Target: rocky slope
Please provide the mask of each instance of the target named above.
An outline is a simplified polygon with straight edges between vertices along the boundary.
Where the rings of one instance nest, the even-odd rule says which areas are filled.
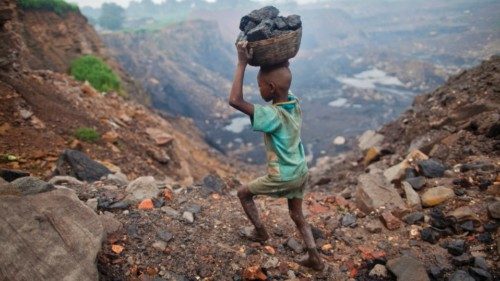
[[[41,20],[40,16],[33,12],[26,13],[16,8],[13,1],[3,1],[2,6],[2,41],[11,43],[2,45],[2,71],[0,75],[0,86],[2,90],[0,123],[2,166],[27,170],[38,176],[48,176],[54,168],[57,157],[65,148],[76,148],[100,160],[132,177],[145,173],[160,176],[168,176],[180,181],[190,182],[200,179],[209,172],[218,171],[224,173],[232,173],[231,162],[218,156],[206,145],[190,120],[182,118],[164,118],[145,107],[131,101],[127,101],[113,93],[104,96],[94,90],[90,85],[76,81],[63,72],[56,72],[68,68],[71,58],[83,50],[64,52],[66,46],[78,46],[89,45],[101,52],[97,36],[94,41],[95,32],[88,25],[84,28],[78,28],[84,20],[81,15],[67,15],[69,18],[59,18],[60,25],[39,25],[32,22],[36,19]],[[81,127],[92,127],[103,136],[96,142],[77,141],[74,132]],[[30,46],[32,38],[27,30],[39,28],[41,42],[51,41],[55,46],[47,46],[49,50],[45,58],[43,48]],[[60,37],[57,32],[50,29],[44,31],[43,27],[52,28],[58,26],[68,35]],[[57,15],[44,12],[46,18],[55,20]],[[69,40],[63,44],[57,40]],[[70,36],[79,34],[78,38]],[[77,22],[69,22],[74,18]],[[43,67],[47,69],[34,70]],[[90,35],[86,31],[91,30]]]

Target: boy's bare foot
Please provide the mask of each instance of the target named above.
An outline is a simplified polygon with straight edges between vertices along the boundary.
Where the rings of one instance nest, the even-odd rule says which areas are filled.
[[[251,227],[245,227],[239,230],[240,236],[241,236],[251,241],[256,242],[264,242],[269,239],[269,236],[265,230],[257,231],[255,228]]]
[[[307,256],[302,259],[298,261],[299,264],[305,267],[311,268],[317,271],[321,271],[325,268],[325,264],[323,263],[319,257],[317,257],[308,254]]]

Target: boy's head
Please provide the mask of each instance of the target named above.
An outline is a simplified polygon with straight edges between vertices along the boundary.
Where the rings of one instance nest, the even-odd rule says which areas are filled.
[[[257,77],[260,92],[263,99],[267,102],[279,97],[286,98],[288,95],[288,91],[290,87],[292,79],[292,75],[290,70],[288,60],[287,62],[280,64],[267,67],[261,67]]]

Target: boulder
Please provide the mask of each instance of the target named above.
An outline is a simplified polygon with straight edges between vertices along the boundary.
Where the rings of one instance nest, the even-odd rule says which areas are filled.
[[[15,186],[10,183],[0,180],[0,196],[9,195],[18,195],[16,196],[22,195],[21,191]]]
[[[441,186],[431,188],[427,190],[423,193],[421,197],[422,203],[423,206],[428,207],[434,206],[440,204],[449,199],[454,197],[455,195],[453,189]]]
[[[54,189],[53,185],[35,177],[23,177],[15,180],[10,183],[22,192],[23,195],[34,194],[45,192]]]
[[[91,159],[86,155],[80,151],[67,149],[60,156],[57,162],[56,168],[54,172],[55,175],[68,175],[77,178],[78,180],[92,182],[99,180],[102,177],[112,172],[105,166]]]
[[[381,174],[363,174],[358,177],[358,184],[355,195],[358,208],[367,213],[368,213],[382,206],[386,206],[388,208],[394,208],[405,209],[405,205],[399,194],[385,179]]]
[[[425,268],[423,264],[418,260],[412,257],[408,256],[401,256],[403,257],[396,258],[388,261],[386,265],[389,270],[396,275],[398,281],[406,281],[410,280],[415,281],[430,281]]]
[[[6,196],[0,197],[0,213],[2,213],[0,227],[0,268],[0,280],[98,280],[98,273],[96,263],[96,256],[101,247],[104,231],[98,216],[82,202],[78,199],[74,192],[68,189],[58,189],[47,192],[26,196]]]
[[[128,184],[127,188],[125,190],[128,194],[125,199],[132,203],[138,203],[143,200],[156,197],[160,191],[157,187],[154,177],[150,176],[144,176],[136,179]]]

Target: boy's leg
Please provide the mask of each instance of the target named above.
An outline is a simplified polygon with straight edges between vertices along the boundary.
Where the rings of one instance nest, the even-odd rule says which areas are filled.
[[[312,268],[316,270],[322,270],[324,267],[324,265],[317,250],[310,226],[306,221],[303,215],[302,208],[302,199],[295,198],[293,199],[288,199],[288,204],[290,215],[292,219],[296,225],[307,247],[308,253],[308,258],[300,262],[304,266]]]
[[[255,228],[255,233],[252,237],[248,237],[249,239],[262,242],[268,240],[269,236],[259,216],[258,210],[253,199],[254,195],[251,193],[247,187],[243,187],[238,190],[237,194],[239,198],[243,208],[247,216],[254,226]]]

